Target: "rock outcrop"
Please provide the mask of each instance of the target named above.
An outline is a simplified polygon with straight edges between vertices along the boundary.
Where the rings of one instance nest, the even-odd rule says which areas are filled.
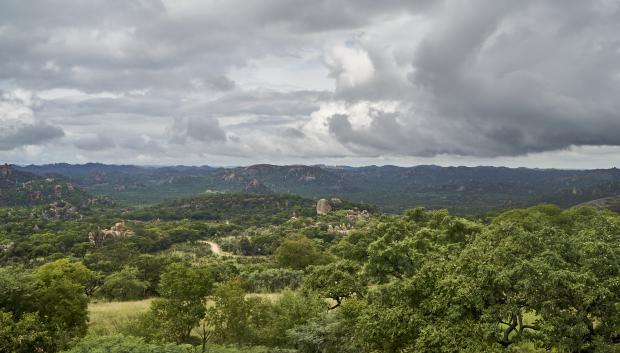
[[[319,199],[316,206],[316,211],[318,215],[324,215],[332,211],[332,205],[329,200],[325,199]]]
[[[13,170],[11,166],[7,164],[3,164],[5,165],[0,165],[0,176],[6,178],[7,178],[12,175],[13,171]]]
[[[96,233],[89,233],[89,239],[92,244],[98,246],[110,239],[114,240],[131,236],[134,234],[132,231],[125,226],[124,222],[117,223],[109,229],[104,229],[100,230]]]
[[[246,192],[260,194],[267,194],[271,193],[271,190],[260,181],[258,179],[254,178],[245,186],[244,191]]]
[[[71,204],[67,202],[62,201],[58,201],[50,204],[41,210],[41,214],[42,218],[47,219],[60,220],[77,219],[82,217],[79,213],[77,208]]]
[[[339,225],[328,225],[328,231],[330,234],[341,235],[348,235],[352,229],[352,228],[351,224],[345,224],[343,223]]]

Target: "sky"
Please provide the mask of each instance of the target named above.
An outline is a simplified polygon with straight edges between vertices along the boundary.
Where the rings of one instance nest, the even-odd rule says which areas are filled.
[[[152,165],[247,165],[256,163],[356,165],[490,165],[582,169],[620,166],[620,0],[220,0],[0,0],[0,161],[11,163],[95,162]]]

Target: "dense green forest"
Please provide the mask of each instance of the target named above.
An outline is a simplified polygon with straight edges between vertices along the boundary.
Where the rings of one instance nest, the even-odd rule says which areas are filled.
[[[223,353],[256,352],[344,353],[349,352],[620,352],[620,215],[583,206],[565,210],[545,204],[523,209],[513,209],[493,216],[462,218],[443,210],[410,209],[398,214],[379,213],[375,208],[338,199],[324,200],[330,207],[317,213],[316,202],[296,196],[271,194],[212,193],[205,196],[169,201],[154,206],[129,208],[109,203],[86,203],[67,209],[68,201],[0,208],[0,352],[219,352]]]

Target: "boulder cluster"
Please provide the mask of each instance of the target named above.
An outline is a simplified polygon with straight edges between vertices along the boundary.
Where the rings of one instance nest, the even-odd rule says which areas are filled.
[[[89,233],[89,239],[92,244],[97,246],[103,244],[107,240],[113,239],[113,240],[131,236],[134,234],[132,231],[125,226],[124,222],[119,222],[113,226],[108,229],[104,229],[100,230],[96,233],[92,232]]]

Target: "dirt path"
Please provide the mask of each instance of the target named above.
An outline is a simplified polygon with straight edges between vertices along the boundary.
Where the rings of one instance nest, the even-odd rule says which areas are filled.
[[[199,241],[202,243],[207,244],[210,246],[212,253],[218,256],[228,256],[232,255],[228,253],[221,250],[220,246],[217,243],[203,240],[204,241]]]

